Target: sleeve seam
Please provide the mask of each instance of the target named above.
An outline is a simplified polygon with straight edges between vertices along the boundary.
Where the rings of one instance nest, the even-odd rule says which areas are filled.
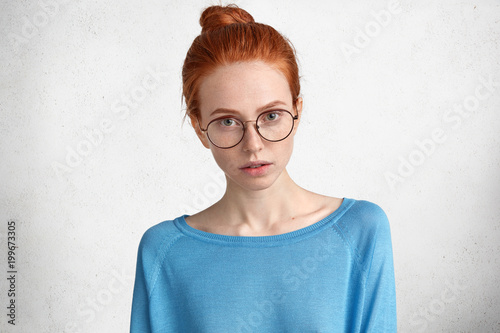
[[[360,255],[359,255],[357,250],[353,245],[351,241],[348,236],[348,230],[344,231],[347,227],[347,225],[342,222],[342,227],[336,223],[334,226],[336,227],[338,234],[339,232],[346,245],[346,246],[351,254],[352,260],[359,274],[363,274],[363,271],[362,266],[360,260]]]
[[[377,228],[373,237],[375,242],[373,246],[373,248],[371,252],[370,261],[368,268],[366,272],[366,279],[365,279],[363,288],[366,290],[366,285],[370,275],[373,262],[373,260],[378,240],[378,236],[380,227],[377,227]]]
[[[160,248],[160,252],[157,254],[154,267],[155,267],[153,274],[151,278],[151,289],[148,295],[148,300],[150,300],[153,292],[155,288],[159,275],[169,249],[170,249],[175,242],[184,235],[180,234],[171,239],[167,239],[161,244]]]
[[[351,259],[358,272],[358,273],[362,273],[362,271],[360,263],[358,260],[357,255],[358,257],[357,252],[353,248],[351,243],[344,232],[343,231],[341,227],[336,224],[334,225],[336,230],[340,235],[344,242],[351,256]]]

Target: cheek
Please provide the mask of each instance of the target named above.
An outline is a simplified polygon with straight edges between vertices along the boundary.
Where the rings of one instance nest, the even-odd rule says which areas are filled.
[[[212,153],[213,156],[218,166],[225,172],[230,172],[238,166],[236,165],[238,161],[232,156],[229,151],[212,147],[211,149]]]
[[[290,137],[283,141],[283,143],[279,149],[275,151],[276,155],[280,160],[281,163],[286,164],[287,164],[292,154],[293,150],[293,137]]]

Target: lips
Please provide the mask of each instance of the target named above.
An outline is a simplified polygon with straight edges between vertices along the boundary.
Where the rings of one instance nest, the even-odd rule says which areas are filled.
[[[271,164],[270,162],[261,160],[255,160],[257,161],[252,161],[240,167],[240,169],[249,168],[255,168],[259,167],[263,165]]]

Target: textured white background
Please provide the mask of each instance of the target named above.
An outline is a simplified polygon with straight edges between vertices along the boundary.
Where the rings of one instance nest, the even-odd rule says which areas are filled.
[[[0,226],[0,309],[0,332],[128,332],[137,247],[143,232],[152,225],[185,213],[192,214],[214,203],[223,193],[224,183],[209,150],[204,149],[187,121],[181,128],[182,117],[180,69],[188,47],[201,30],[198,21],[202,8],[214,3],[207,1],[97,1],[45,0],[46,8],[38,1],[2,1],[0,5],[0,151],[1,155]],[[500,227],[500,84],[500,2],[491,0],[465,1],[404,1],[379,32],[374,14],[390,8],[387,1],[236,1],[259,22],[270,24],[290,38],[297,50],[302,75],[303,117],[288,170],[299,186],[327,195],[368,200],[379,204],[388,214],[392,231],[397,289],[398,323],[400,332],[498,332],[500,299],[499,257]],[[17,327],[7,325],[6,242],[7,220],[17,222]],[[433,149],[429,142],[440,128],[443,134]],[[391,186],[385,176],[405,174]],[[347,58],[341,48],[356,47],[356,53]],[[497,82],[488,92],[480,78]],[[427,142],[427,155],[415,142]],[[465,103],[470,110],[461,114],[456,110]],[[108,132],[99,137],[103,121]],[[141,91],[143,82],[155,87]],[[413,162],[412,170],[399,165]],[[373,35],[363,40],[362,32]]]

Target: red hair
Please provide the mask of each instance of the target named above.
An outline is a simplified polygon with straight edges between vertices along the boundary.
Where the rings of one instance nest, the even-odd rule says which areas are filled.
[[[289,83],[294,109],[300,92],[299,72],[295,54],[295,49],[290,41],[269,25],[256,23],[251,15],[233,3],[226,6],[209,6],[202,13],[199,22],[202,28],[201,34],[195,38],[187,53],[182,70],[183,94],[187,107],[185,116],[190,116],[192,126],[195,119],[199,119],[200,114],[198,92],[202,79],[213,72],[220,66],[243,61],[263,61],[282,73]]]

